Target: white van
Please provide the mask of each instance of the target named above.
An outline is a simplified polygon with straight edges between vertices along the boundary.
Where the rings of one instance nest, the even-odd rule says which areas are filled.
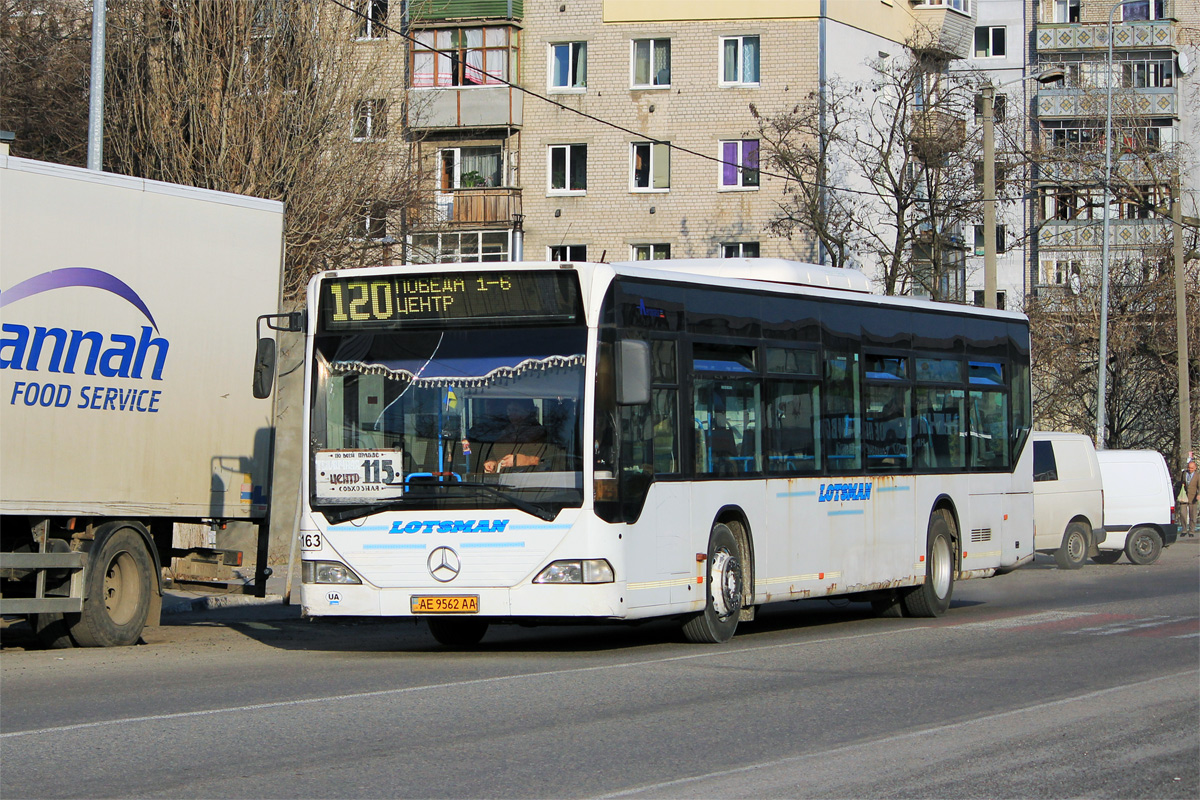
[[[1095,556],[1105,539],[1103,487],[1096,452],[1090,439],[1080,434],[1034,431],[1032,437],[1034,464],[1034,550],[1053,554],[1058,565],[1061,569],[1078,569],[1090,555]]]
[[[1133,564],[1149,564],[1157,560],[1162,548],[1175,542],[1177,534],[1173,516],[1175,502],[1170,475],[1164,458],[1158,452],[1146,450],[1103,450],[1096,453],[1102,477],[1105,528],[1108,535],[1093,560],[1105,564],[1116,563],[1123,551]]]

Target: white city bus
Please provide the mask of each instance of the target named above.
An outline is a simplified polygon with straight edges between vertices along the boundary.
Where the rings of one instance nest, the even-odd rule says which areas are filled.
[[[691,642],[724,642],[765,603],[834,596],[871,602],[879,613],[936,617],[948,608],[955,579],[993,576],[1033,559],[1032,472],[1025,445],[1031,424],[1028,323],[1021,314],[871,295],[860,273],[770,259],[731,259],[616,263],[517,263],[387,267],[319,274],[309,285],[305,465],[301,538],[305,614],[426,618],[440,643],[462,646],[478,643],[491,622],[572,622],[678,618]]]

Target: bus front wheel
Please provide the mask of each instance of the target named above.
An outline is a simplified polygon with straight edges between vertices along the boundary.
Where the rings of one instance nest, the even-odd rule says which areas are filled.
[[[706,562],[706,575],[707,597],[704,611],[688,619],[683,626],[684,637],[691,643],[722,643],[731,639],[735,633],[741,613],[745,586],[745,569],[739,556],[740,550],[737,540],[728,526],[718,522],[711,531]]]
[[[925,580],[923,584],[908,591],[903,597],[902,602],[904,614],[910,617],[939,617],[948,610],[953,590],[955,570],[954,521],[948,509],[936,509],[931,516],[928,527]]]

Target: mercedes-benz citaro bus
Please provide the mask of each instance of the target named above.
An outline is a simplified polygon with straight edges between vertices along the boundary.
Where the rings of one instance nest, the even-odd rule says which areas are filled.
[[[881,615],[938,616],[948,609],[955,581],[1006,572],[1033,558],[1029,332],[1026,318],[1016,313],[874,295],[862,273],[772,259],[697,259],[622,263],[475,263],[383,267],[317,274],[308,291],[303,501],[300,529],[303,611],[310,616],[424,617],[438,642],[455,646],[476,645],[493,623],[567,623],[675,618],[693,642],[724,642],[763,604],[835,596],[871,603]]]

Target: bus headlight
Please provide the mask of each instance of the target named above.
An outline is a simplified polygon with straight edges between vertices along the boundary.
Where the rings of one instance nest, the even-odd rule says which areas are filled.
[[[557,584],[582,583],[589,584],[615,582],[614,573],[610,563],[604,559],[589,559],[587,560],[561,560],[553,562],[541,571],[533,582],[540,584]]]
[[[302,564],[302,582],[310,584],[361,584],[361,580],[352,570],[342,563],[333,561],[316,561],[304,560]]]

